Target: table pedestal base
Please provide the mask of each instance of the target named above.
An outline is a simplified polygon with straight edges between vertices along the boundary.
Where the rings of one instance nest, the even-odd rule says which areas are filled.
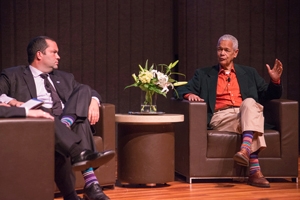
[[[162,184],[167,182],[174,181],[174,139],[173,124],[168,123],[166,124],[144,124],[118,123],[118,180],[120,183],[139,184]]]

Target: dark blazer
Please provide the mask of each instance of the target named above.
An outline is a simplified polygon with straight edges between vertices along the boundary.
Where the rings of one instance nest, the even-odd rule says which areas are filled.
[[[29,66],[18,66],[9,68],[3,70],[0,77],[0,94],[2,93],[6,94],[11,97],[16,99],[19,101],[25,102],[30,99],[37,97],[36,89],[32,73],[31,72]],[[74,89],[75,89],[82,84],[75,81],[73,74],[58,70],[54,70],[50,75],[50,77],[55,87],[60,98],[64,104],[67,102],[70,96]],[[101,97],[95,90],[91,90],[93,96],[97,97],[101,102]]]
[[[0,118],[5,118],[20,117],[25,118],[26,116],[25,108],[14,107],[10,107],[0,106]]]
[[[235,64],[234,66],[236,73],[237,78],[240,88],[241,95],[243,100],[247,98],[254,98],[257,102],[262,103],[263,101],[280,98],[282,93],[282,85],[278,85],[271,82],[268,84],[257,72],[254,68]],[[183,96],[188,93],[192,93],[197,95],[203,99],[207,103],[208,125],[214,112],[216,100],[216,92],[218,76],[219,69],[219,65],[216,66],[197,69],[195,73],[193,78],[187,84],[176,89],[179,95],[178,99],[183,99]]]

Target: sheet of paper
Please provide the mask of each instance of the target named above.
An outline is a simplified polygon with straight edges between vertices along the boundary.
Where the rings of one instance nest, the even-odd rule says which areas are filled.
[[[35,109],[40,107],[43,103],[43,101],[36,99],[31,99],[29,100],[20,106],[21,107],[25,107],[29,109]]]

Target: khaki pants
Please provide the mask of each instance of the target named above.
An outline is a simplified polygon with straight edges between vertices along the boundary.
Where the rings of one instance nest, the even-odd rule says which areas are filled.
[[[241,134],[245,131],[254,131],[253,139],[251,147],[251,153],[260,150],[265,149],[266,145],[263,133],[264,131],[264,125],[263,106],[255,101],[255,100],[251,98],[246,98],[242,103],[241,108],[230,108],[223,110],[215,112],[211,120],[210,125],[213,129],[221,131],[227,131],[236,133]]]

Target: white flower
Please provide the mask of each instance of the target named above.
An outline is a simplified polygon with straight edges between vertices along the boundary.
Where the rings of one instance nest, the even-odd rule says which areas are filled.
[[[171,86],[172,86],[173,89],[173,84],[169,82],[168,81],[169,77],[163,73],[156,70],[152,70],[151,72],[152,72],[155,78],[156,76],[158,81],[155,84],[159,86],[161,88],[162,88],[161,92],[163,93],[165,92],[166,94],[169,90],[168,87]]]

